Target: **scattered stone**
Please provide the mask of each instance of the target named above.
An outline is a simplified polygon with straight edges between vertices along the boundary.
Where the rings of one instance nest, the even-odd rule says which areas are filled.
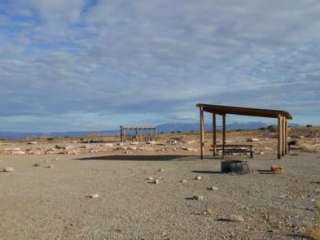
[[[281,166],[277,165],[273,164],[275,165],[271,165],[270,169],[273,173],[278,174],[282,173],[283,170]]]
[[[147,180],[149,181],[153,181],[154,179],[154,177],[148,177]]]
[[[176,140],[172,140],[172,139],[168,141],[167,140],[167,144],[173,145],[177,145],[178,143],[178,141]]]
[[[185,179],[181,180],[181,183],[185,183],[189,182]]]
[[[202,176],[197,176],[196,175],[195,180],[202,180]]]
[[[130,146],[126,149],[129,150],[133,151],[137,150],[137,147],[133,146]]]
[[[207,190],[212,191],[217,191],[218,189],[218,187],[212,186],[211,186],[207,188]]]
[[[99,194],[91,194],[86,196],[88,197],[86,198],[89,198],[94,199],[99,198]]]
[[[4,167],[2,171],[5,172],[10,173],[8,172],[13,172],[16,170],[14,168],[10,167],[5,167],[5,169]]]
[[[151,141],[147,141],[146,144],[155,145],[157,144],[157,142],[152,140]]]
[[[35,145],[39,143],[35,141],[34,141],[28,142],[29,145]]]
[[[40,167],[40,164],[39,163],[35,163],[31,166],[36,167]]]
[[[112,143],[106,143],[102,146],[107,147],[114,147],[114,144]]]
[[[261,140],[257,138],[249,138],[248,137],[247,142],[258,142]]]
[[[239,215],[235,215],[233,214],[231,215],[227,218],[225,218],[226,221],[235,222],[243,222],[245,221],[243,217]]]
[[[151,183],[155,184],[159,184],[160,183],[159,179],[156,179]]]
[[[21,148],[17,147],[13,148],[4,148],[4,151],[10,151],[8,152],[13,151],[21,151]]]
[[[55,145],[55,149],[66,149],[66,147],[64,146],[59,145]]]
[[[26,154],[26,152],[21,150],[19,151],[12,151],[12,154],[18,155],[22,155]]]
[[[47,168],[52,168],[50,169],[54,168],[54,165],[51,164],[46,167]]]
[[[209,208],[205,210],[204,209],[203,214],[205,216],[213,216],[214,214],[214,210],[210,208]]]
[[[193,152],[198,151],[194,149],[189,147],[182,147],[182,150],[187,151]]]
[[[71,150],[74,149],[74,146],[70,145],[68,145],[63,149],[67,150]]]
[[[191,198],[194,200],[203,201],[204,200],[204,196],[200,195],[195,195]]]

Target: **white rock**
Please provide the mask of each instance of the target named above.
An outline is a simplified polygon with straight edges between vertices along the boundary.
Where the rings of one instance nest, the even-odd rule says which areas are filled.
[[[27,144],[31,145],[35,145],[39,143],[35,141],[34,141],[32,141]]]
[[[247,142],[258,142],[261,140],[257,138],[249,138],[248,137]]]
[[[107,147],[114,147],[114,144],[112,143],[106,143],[102,146]]]
[[[238,215],[235,215],[233,214],[229,216],[226,220],[233,222],[244,222],[244,218],[242,216]]]
[[[181,183],[185,183],[189,182],[185,179],[181,180]]]
[[[126,149],[133,151],[137,150],[137,147],[133,146],[130,146]]]
[[[202,180],[202,176],[197,176],[196,175],[195,180]]]
[[[195,150],[193,148],[183,147],[182,146],[182,150],[189,151],[191,152]]]
[[[147,180],[152,181],[154,180],[154,177],[148,177]]]
[[[14,168],[10,167],[5,167],[4,169],[3,167],[3,172],[13,172],[16,170]]]
[[[65,150],[70,150],[74,149],[74,146],[70,145],[67,145],[65,148]]]
[[[212,186],[211,186],[207,188],[209,191],[217,191],[218,189],[218,187]]]
[[[152,182],[155,184],[159,184],[160,183],[159,179],[156,179]]]
[[[200,195],[195,195],[191,198],[194,200],[203,201],[204,200],[204,196]]]
[[[4,148],[4,151],[21,151],[21,148],[17,147],[13,148]]]
[[[99,194],[91,194],[86,196],[89,198],[94,199],[99,198]]]
[[[12,151],[12,154],[17,155],[22,155],[26,154],[26,152],[21,150],[19,151]]]
[[[157,144],[157,142],[152,140],[153,141],[147,141],[146,144],[155,145]]]

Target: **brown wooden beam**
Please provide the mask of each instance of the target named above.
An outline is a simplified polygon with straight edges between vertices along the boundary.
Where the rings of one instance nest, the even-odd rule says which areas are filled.
[[[285,156],[286,154],[286,119],[283,115],[282,118],[282,129],[283,139],[283,143],[282,156]]]
[[[222,117],[222,156],[224,157],[225,146],[226,142],[226,114],[223,114]]]
[[[278,131],[278,154],[277,152],[278,159],[281,159],[282,153],[282,116],[280,115],[278,115],[278,129],[277,127]]]
[[[216,156],[216,147],[217,143],[216,138],[216,114],[212,114],[212,138],[213,136],[212,142],[213,152],[213,156]]]
[[[286,143],[286,154],[290,153],[289,152],[289,147],[288,143],[289,131],[288,120],[286,117],[286,127],[285,125],[286,131],[285,137]]]
[[[204,153],[204,116],[203,107],[198,108],[200,109],[200,158],[203,159]]]

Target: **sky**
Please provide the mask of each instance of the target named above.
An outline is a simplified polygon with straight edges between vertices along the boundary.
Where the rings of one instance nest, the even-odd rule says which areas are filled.
[[[54,131],[99,130],[118,128],[119,125],[141,123],[156,124],[170,122],[193,122],[198,120],[198,109],[194,106],[199,102],[217,104],[283,109],[293,114],[295,124],[320,124],[320,0],[314,0],[151,0],[0,0],[0,131]]]

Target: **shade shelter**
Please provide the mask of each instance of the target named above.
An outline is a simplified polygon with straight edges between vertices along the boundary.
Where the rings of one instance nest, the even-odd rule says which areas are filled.
[[[217,144],[216,135],[217,130],[216,123],[216,116],[221,114],[222,118],[222,154],[224,155],[226,143],[226,115],[228,114],[248,116],[258,117],[273,118],[277,119],[278,127],[278,138],[277,155],[279,159],[288,153],[288,120],[292,120],[292,116],[286,111],[269,109],[249,108],[245,107],[225,106],[221,105],[201,104],[195,105],[199,108],[200,112],[200,156],[203,160],[204,150],[204,112],[212,113],[212,129],[213,134],[212,138],[213,144],[213,155],[216,155]]]

